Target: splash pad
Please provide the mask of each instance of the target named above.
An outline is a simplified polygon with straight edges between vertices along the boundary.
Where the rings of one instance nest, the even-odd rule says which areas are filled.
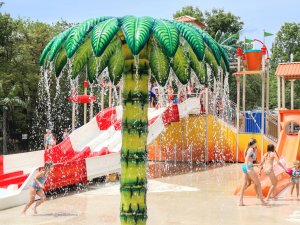
[[[248,138],[245,137],[235,145],[235,134],[225,121],[230,113],[223,113],[219,114],[209,109],[211,105],[216,105],[217,99],[216,95],[211,95],[206,91],[206,110],[201,109],[201,99],[198,97],[184,101],[180,104],[161,110],[148,111],[147,93],[148,71],[151,67],[152,74],[159,84],[164,86],[168,80],[169,73],[173,73],[178,81],[185,84],[189,81],[192,69],[200,83],[205,83],[207,72],[213,74],[215,83],[208,79],[207,85],[214,83],[214,91],[223,94],[222,86],[224,77],[219,71],[229,69],[226,55],[218,45],[206,32],[192,26],[175,21],[161,21],[146,17],[140,18],[132,17],[114,18],[105,17],[87,21],[65,31],[53,39],[44,50],[41,59],[41,64],[47,58],[55,63],[55,71],[58,76],[65,65],[72,67],[72,71],[67,71],[75,77],[86,65],[87,75],[91,81],[100,74],[104,68],[108,67],[110,79],[114,84],[118,83],[123,75],[123,116],[116,107],[103,111],[86,125],[76,130],[68,140],[41,154],[45,160],[50,159],[56,163],[55,170],[47,187],[51,189],[78,182],[85,182],[108,172],[115,172],[122,168],[121,183],[121,224],[145,224],[147,216],[146,207],[146,193],[147,147],[150,142],[149,152],[150,160],[155,161],[191,162],[192,167],[194,161],[205,163],[212,161],[218,162],[243,160],[241,152]],[[11,174],[19,189],[19,194],[28,187],[34,172],[20,174],[21,178]],[[168,32],[173,34],[172,40],[165,42],[164,35]],[[209,129],[213,132],[206,137],[194,135],[198,131],[208,134]],[[158,137],[163,130],[166,144],[161,145],[163,137]],[[138,32],[133,30],[132,24],[136,24],[139,22]],[[179,44],[179,36],[187,40]],[[120,148],[122,160],[119,165],[119,154]],[[105,168],[96,167],[108,162]],[[223,101],[223,112],[228,103]],[[5,179],[4,186],[11,183]],[[152,31],[155,38],[149,38]],[[158,147],[161,155],[157,158]],[[62,44],[66,44],[67,48],[61,48]],[[209,100],[213,100],[214,104],[208,104]],[[222,136],[221,143],[216,139]],[[71,179],[59,179],[66,176]],[[138,33],[145,36],[139,38]],[[181,132],[175,136],[173,132]],[[122,51],[116,51],[120,46]],[[181,139],[181,144],[175,141]],[[190,64],[185,61],[188,57]],[[119,132],[122,126],[123,132]],[[237,153],[232,149],[238,149]],[[114,64],[117,60],[119,65]],[[193,126],[198,123],[199,127]],[[83,143],[79,140],[84,138]],[[204,145],[206,149],[200,147]],[[169,139],[168,135],[173,137]]]

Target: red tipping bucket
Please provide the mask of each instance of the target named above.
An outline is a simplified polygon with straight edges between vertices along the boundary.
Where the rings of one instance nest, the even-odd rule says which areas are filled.
[[[262,57],[262,53],[261,50],[246,50],[245,53],[247,64],[247,70],[260,70],[261,66]]]

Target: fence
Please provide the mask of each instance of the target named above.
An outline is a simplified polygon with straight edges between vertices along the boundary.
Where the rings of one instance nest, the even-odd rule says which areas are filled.
[[[266,131],[265,135],[272,140],[276,142],[278,141],[278,117],[279,116],[268,113],[267,112],[266,121]]]

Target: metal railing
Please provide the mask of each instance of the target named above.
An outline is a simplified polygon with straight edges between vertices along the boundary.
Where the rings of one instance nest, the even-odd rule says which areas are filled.
[[[237,126],[237,105],[233,102],[229,100],[225,101],[225,102],[213,92],[209,90],[208,95],[208,104],[206,102],[205,91],[203,91],[196,93],[195,92],[189,95],[185,95],[184,99],[179,97],[181,96],[177,93],[173,95],[177,97],[179,103],[191,97],[198,97],[201,103],[201,110],[204,114],[207,110],[204,106],[208,105],[208,115],[213,115],[220,119],[228,125],[234,127],[236,130]],[[261,111],[249,111],[243,112],[240,107],[239,124],[239,133],[261,133]],[[277,116],[273,114],[265,112],[265,121],[264,128],[265,126],[264,134],[273,141],[276,142],[278,141],[278,129]],[[161,104],[160,107],[164,107],[175,103],[168,101],[168,96],[165,92],[163,95],[159,96]]]
[[[266,118],[266,130],[265,135],[269,138],[275,142],[279,141],[278,140],[278,116],[276,115],[270,114],[272,113],[267,113]]]

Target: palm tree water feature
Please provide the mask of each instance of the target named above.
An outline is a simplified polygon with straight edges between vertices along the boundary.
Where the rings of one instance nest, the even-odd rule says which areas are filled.
[[[187,84],[190,79],[192,69],[202,85],[206,83],[206,70],[209,66],[216,76],[220,68],[228,72],[229,64],[225,50],[206,32],[192,25],[177,21],[160,20],[149,17],[142,17],[126,16],[121,18],[107,17],[102,17],[91,19],[70,28],[56,36],[47,44],[40,58],[40,64],[47,68],[48,61],[53,62],[56,75],[59,75],[65,66],[69,66],[71,70],[71,75],[74,79],[79,72],[86,69],[88,78],[91,83],[101,74],[104,69],[108,67],[109,77],[113,85],[117,85],[123,76],[123,97],[122,101],[123,111],[122,125],[121,174],[121,209],[120,216],[121,224],[146,224],[147,216],[146,196],[147,190],[147,161],[148,107],[148,83],[150,71],[160,86],[165,86],[170,73],[174,73],[182,84]]]

